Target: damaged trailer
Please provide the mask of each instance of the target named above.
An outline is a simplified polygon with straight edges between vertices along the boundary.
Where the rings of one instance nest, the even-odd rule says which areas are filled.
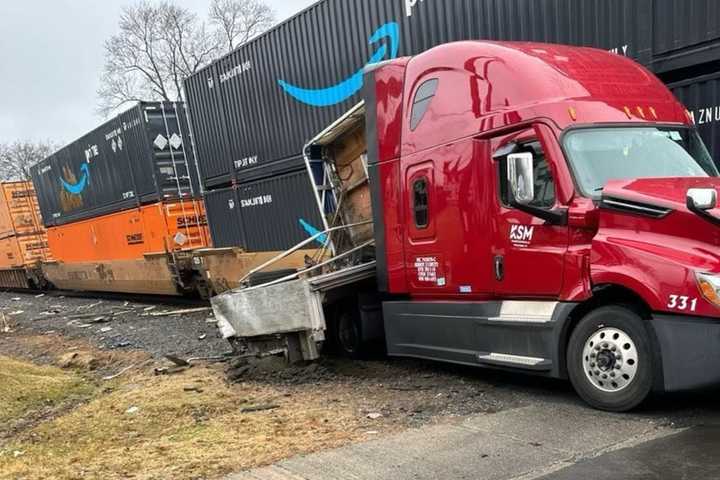
[[[211,300],[221,333],[242,353],[249,355],[285,353],[290,361],[313,360],[320,356],[319,346],[329,341],[351,356],[360,354],[361,345],[382,339],[382,330],[375,278],[376,272],[372,216],[365,136],[365,106],[363,101],[309,142],[305,149],[305,161],[318,208],[323,214],[325,228],[291,249],[250,271],[241,281],[246,286],[221,294]],[[323,245],[307,263],[306,268],[261,285],[251,285],[247,282],[255,273],[276,269],[285,259],[302,251],[318,241]],[[325,184],[317,185],[311,180],[319,165],[324,173]],[[345,308],[347,303],[360,301],[359,319],[354,318],[354,309]],[[337,319],[332,325],[326,315]],[[283,309],[277,308],[281,297]]]

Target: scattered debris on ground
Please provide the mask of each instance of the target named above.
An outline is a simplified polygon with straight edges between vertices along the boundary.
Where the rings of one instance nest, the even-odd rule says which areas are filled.
[[[212,319],[212,310],[206,305],[179,300],[177,304],[148,304],[148,300],[137,301],[104,299],[100,300],[78,297],[67,297],[53,293],[38,295],[24,295],[0,293],[0,334],[11,332],[45,334],[52,332],[70,338],[88,339],[100,349],[109,351],[131,349],[143,350],[158,358],[168,354],[191,358],[220,356],[230,350],[226,341],[219,336],[216,325],[207,322],[208,316]]]

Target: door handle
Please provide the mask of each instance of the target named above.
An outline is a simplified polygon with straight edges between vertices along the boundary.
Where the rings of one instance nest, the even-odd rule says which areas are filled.
[[[502,256],[496,256],[494,260],[494,266],[495,276],[497,281],[503,281],[504,277],[504,257]]]

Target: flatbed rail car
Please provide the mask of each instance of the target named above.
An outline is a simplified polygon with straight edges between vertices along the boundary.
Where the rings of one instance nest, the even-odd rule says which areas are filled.
[[[719,173],[686,109],[656,77],[632,60],[600,50],[546,44],[501,42],[459,42],[440,46],[412,58],[396,59],[369,67],[364,86],[367,163],[359,146],[346,161],[343,153],[352,149],[352,129],[341,126],[362,115],[348,114],[309,145],[310,159],[321,159],[331,170],[338,209],[325,233],[334,258],[294,276],[259,287],[234,290],[212,300],[223,333],[246,351],[262,350],[264,344],[286,351],[291,358],[316,358],[319,344],[331,339],[350,355],[358,354],[365,339],[384,338],[388,354],[526,372],[551,378],[569,379],[580,396],[594,408],[623,412],[637,406],[653,391],[672,392],[720,385],[720,296]],[[353,273],[374,266],[374,278],[354,279]],[[372,232],[353,231],[368,215],[373,225]]]

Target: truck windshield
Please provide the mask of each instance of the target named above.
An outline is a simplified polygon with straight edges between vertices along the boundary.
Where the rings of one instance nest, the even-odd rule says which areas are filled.
[[[671,177],[699,177],[718,176],[718,171],[704,144],[695,131],[687,128],[637,127],[609,127],[605,128],[582,129],[571,131],[565,136],[564,145],[581,192],[587,196],[597,198],[608,181],[642,178]]]

